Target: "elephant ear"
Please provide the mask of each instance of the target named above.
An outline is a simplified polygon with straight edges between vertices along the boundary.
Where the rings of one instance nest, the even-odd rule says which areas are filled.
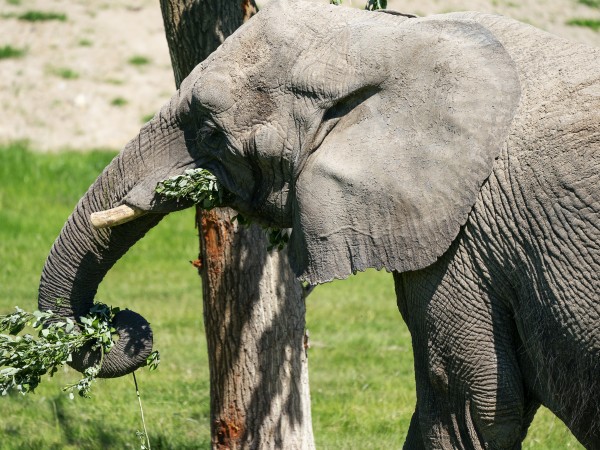
[[[328,281],[370,268],[402,272],[416,270],[432,264],[446,251],[465,223],[482,186],[507,140],[510,125],[519,103],[520,87],[515,65],[500,42],[485,28],[469,20],[444,19],[441,15],[438,19],[411,19],[385,39],[386,49],[361,50],[361,41],[357,38],[353,66],[365,69],[354,74],[364,82],[350,80],[356,89],[338,100],[324,115],[323,124],[330,130],[321,143],[317,143],[296,181],[296,199],[290,256],[292,265],[300,278],[314,284]],[[386,74],[384,81],[376,78],[381,72]]]

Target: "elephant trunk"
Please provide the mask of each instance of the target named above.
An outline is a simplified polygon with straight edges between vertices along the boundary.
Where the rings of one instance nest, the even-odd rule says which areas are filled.
[[[91,214],[117,207],[141,196],[150,199],[154,193],[151,187],[156,185],[154,178],[163,174],[157,167],[156,159],[173,150],[169,147],[182,140],[182,132],[175,127],[165,136],[164,115],[162,110],[158,116],[140,131],[140,135],[129,143],[125,148],[107,167],[78,203],[52,247],[43,269],[39,289],[38,306],[41,311],[51,310],[59,316],[77,319],[87,314],[93,304],[98,287],[107,272],[127,250],[161,220],[171,210],[153,200],[140,207],[134,206],[135,220],[110,228],[95,228],[90,219]],[[115,377],[127,374],[144,365],[152,347],[152,332],[148,323],[141,315],[125,309],[116,315],[114,324],[118,334],[118,342],[104,357],[99,377]],[[71,366],[80,371],[98,363],[101,355],[88,348],[73,356]],[[160,128],[163,137],[157,136]]]

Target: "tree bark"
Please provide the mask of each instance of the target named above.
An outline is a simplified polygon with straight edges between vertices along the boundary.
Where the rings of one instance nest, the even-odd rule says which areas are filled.
[[[235,214],[231,209],[220,209],[207,212],[197,210],[197,220],[200,231],[200,254],[199,263],[203,289],[204,318],[209,356],[211,391],[211,433],[213,449],[314,449],[311,421],[307,355],[305,345],[305,306],[302,286],[292,274],[285,251],[267,253],[267,240],[263,231],[255,226],[244,228],[230,221]],[[221,44],[225,38],[257,11],[254,0],[160,0],[177,88],[189,72]]]

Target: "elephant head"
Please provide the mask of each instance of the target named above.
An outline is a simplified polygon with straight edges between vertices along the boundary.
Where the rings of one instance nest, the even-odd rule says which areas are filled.
[[[428,266],[444,253],[466,220],[481,187],[505,141],[519,98],[519,81],[513,63],[498,40],[478,24],[467,20],[435,18],[423,19],[306,3],[272,2],[234,34],[190,74],[173,97],[108,166],[78,204],[55,243],[42,273],[39,307],[77,316],[87,313],[102,278],[119,257],[167,213],[189,206],[160,198],[155,192],[156,182],[198,166],[212,171],[229,192],[232,207],[262,223],[292,229],[290,261],[298,276],[312,283],[326,282],[371,267],[403,272]],[[133,370],[147,354],[152,337],[146,322],[130,311],[121,321],[123,330],[116,351],[112,350],[102,375],[115,376]],[[109,228],[95,229],[89,221],[90,214],[122,206],[135,220]],[[83,367],[90,356],[83,356],[73,365]],[[55,306],[56,299],[69,299],[63,306]]]

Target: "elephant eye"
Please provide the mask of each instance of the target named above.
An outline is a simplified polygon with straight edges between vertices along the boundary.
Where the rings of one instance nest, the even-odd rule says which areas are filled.
[[[208,120],[202,122],[198,128],[197,135],[197,139],[199,143],[200,143],[213,136],[219,132],[219,131],[213,121]]]
[[[214,158],[221,160],[221,148],[223,144],[224,134],[222,130],[210,119],[206,119],[199,123],[196,129],[196,145],[200,147],[205,152],[204,155],[210,155]]]

